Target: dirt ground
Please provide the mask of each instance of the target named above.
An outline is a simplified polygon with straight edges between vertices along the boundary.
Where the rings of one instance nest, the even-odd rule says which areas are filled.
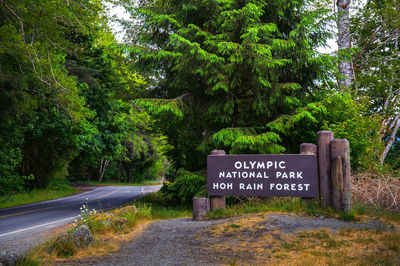
[[[188,218],[157,221],[151,224],[139,235],[134,240],[124,243],[118,251],[107,256],[80,260],[59,262],[64,265],[205,265],[241,265],[254,264],[258,265],[273,264],[310,265],[323,264],[396,264],[400,263],[400,234],[399,226],[365,218],[355,222],[348,222],[322,216],[312,217],[300,215],[269,213],[262,214],[244,215],[224,219],[195,222]]]

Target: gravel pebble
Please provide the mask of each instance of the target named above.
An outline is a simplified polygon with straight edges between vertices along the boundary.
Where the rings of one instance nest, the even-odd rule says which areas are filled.
[[[19,235],[15,238],[10,238],[6,240],[0,240],[0,252],[15,253],[13,254],[21,255],[25,254],[29,249],[54,236],[48,234],[50,233],[46,231],[41,231],[43,232],[39,232],[31,233],[27,234],[23,233]]]

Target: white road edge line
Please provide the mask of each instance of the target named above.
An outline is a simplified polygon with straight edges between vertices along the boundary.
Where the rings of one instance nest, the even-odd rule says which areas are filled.
[[[150,193],[159,191],[159,188],[158,190],[154,190],[154,187],[149,190],[146,190],[145,192],[144,187],[142,187],[142,192],[143,194],[148,193]]]
[[[33,229],[39,227],[45,226],[56,223],[72,219],[79,217],[77,216],[73,216],[75,217],[71,217],[60,220],[55,221],[43,224],[38,225],[31,227],[22,229],[7,233],[3,234],[0,235],[0,237],[5,236],[12,234],[17,233],[28,230]]]

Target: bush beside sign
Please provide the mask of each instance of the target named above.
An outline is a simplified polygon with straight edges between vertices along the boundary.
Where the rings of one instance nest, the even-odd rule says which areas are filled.
[[[224,155],[226,156],[209,155],[207,159],[207,191],[210,196],[222,196],[226,195],[239,196],[279,196],[283,197],[287,196],[296,197],[314,198],[318,196],[318,176],[317,155],[255,155]]]

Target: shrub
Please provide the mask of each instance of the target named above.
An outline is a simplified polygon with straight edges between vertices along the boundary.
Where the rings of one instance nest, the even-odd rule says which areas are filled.
[[[57,256],[58,257],[62,257],[67,258],[72,256],[76,253],[77,249],[72,238],[68,236],[70,236],[70,234],[68,234],[68,235],[60,237],[56,239],[49,243],[49,247],[47,249],[48,253],[55,252]]]
[[[134,226],[138,220],[143,219],[152,219],[152,207],[145,203],[143,204],[138,204],[137,207],[133,206],[126,206],[122,208],[111,211],[106,212],[98,213],[94,210],[89,210],[85,204],[81,208],[81,212],[80,219],[76,221],[76,227],[83,224],[88,226],[92,232],[98,232],[103,233],[109,231],[120,232],[125,228]]]
[[[206,196],[206,187],[207,181],[204,173],[195,173],[182,169],[177,171],[177,176],[174,182],[164,182],[161,192],[163,195],[167,197],[167,200],[176,205],[184,205],[188,206],[192,204],[192,200],[194,196]]]
[[[330,126],[329,129],[333,131],[336,138],[341,138],[348,139],[350,143],[351,159],[352,168],[360,168],[363,170],[379,169],[380,163],[379,158],[383,149],[383,145],[379,131],[381,119],[378,117],[356,116],[353,118],[342,122],[338,122]]]
[[[61,191],[68,190],[70,187],[70,183],[67,179],[59,177],[56,177],[49,183],[48,188],[49,188],[53,190],[57,190]]]

